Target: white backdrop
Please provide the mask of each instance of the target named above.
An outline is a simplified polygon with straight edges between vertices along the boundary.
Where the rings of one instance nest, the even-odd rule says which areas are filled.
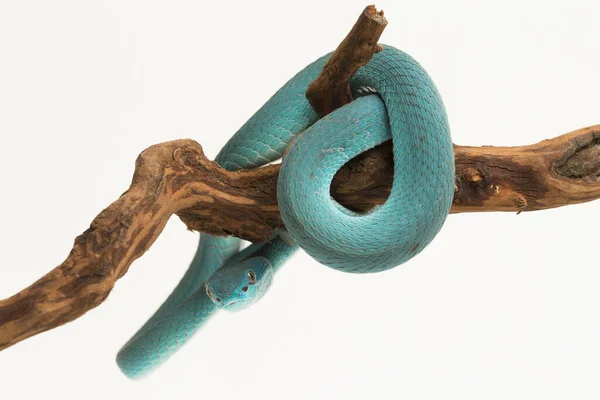
[[[600,397],[600,307],[598,244],[600,201],[541,212],[452,215],[438,237],[416,260],[388,272],[363,277],[329,270],[299,252],[278,274],[270,293],[251,309],[237,314],[220,313],[189,345],[147,380],[132,382],[122,376],[113,359],[117,351],[166,297],[185,270],[195,250],[198,237],[174,217],[149,252],[134,264],[104,304],[73,323],[27,340],[0,353],[0,397],[8,399],[184,399],[188,398],[309,399],[596,399]],[[12,295],[64,261],[76,236],[85,230],[93,218],[129,186],[136,156],[150,144],[181,138],[197,139],[212,158],[235,130],[294,73],[319,56],[335,48],[367,4],[363,1],[262,1],[217,3],[196,1],[104,1],[100,2],[0,0],[0,169],[4,172],[0,200],[0,299]],[[403,49],[420,61],[434,78],[447,106],[455,144],[524,145],[600,122],[600,4],[596,1],[507,0],[503,1],[380,1],[390,23],[380,41]]]

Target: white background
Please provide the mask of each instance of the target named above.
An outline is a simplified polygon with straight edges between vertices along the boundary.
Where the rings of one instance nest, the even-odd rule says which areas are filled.
[[[122,376],[114,361],[116,352],[166,297],[185,270],[194,253],[198,237],[174,217],[149,252],[134,264],[104,304],[72,323],[27,340],[0,353],[0,397],[7,399],[230,399],[352,399],[596,399],[600,397],[600,264],[598,256],[600,201],[541,212],[452,215],[432,245],[410,263],[386,273],[365,276],[345,274],[328,269],[299,253],[280,271],[269,294],[251,309],[237,314],[220,313],[194,340],[151,377],[134,383]],[[195,1],[51,1],[0,0],[0,168],[3,172],[0,201],[0,298],[11,296],[62,262],[72,247],[73,239],[87,228],[93,218],[129,186],[136,156],[150,144],[181,138],[197,139],[211,158],[241,124],[298,70],[339,44],[367,3],[363,1],[257,1],[220,3]],[[390,21],[381,41],[403,49],[422,63],[436,82],[447,106],[455,144],[524,145],[600,122],[600,4],[596,1],[465,1],[392,1],[377,3]]]

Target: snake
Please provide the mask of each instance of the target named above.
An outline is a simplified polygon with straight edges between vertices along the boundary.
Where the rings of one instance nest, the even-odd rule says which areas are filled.
[[[385,271],[407,262],[428,246],[441,229],[449,213],[454,193],[455,172],[453,148],[447,114],[439,92],[424,68],[408,54],[385,44],[382,49],[350,79],[350,87],[354,100],[320,119],[305,96],[308,86],[322,71],[332,53],[322,56],[300,71],[284,85],[230,138],[214,160],[228,171],[257,168],[283,158],[277,182],[277,199],[284,228],[279,230],[266,242],[252,244],[240,251],[240,239],[201,234],[198,250],[188,270],[168,299],[118,353],[117,364],[129,378],[140,378],[153,371],[184,345],[219,310],[239,311],[248,307],[263,297],[271,285],[276,272],[299,247],[321,264],[340,271],[354,273],[373,273]],[[365,212],[353,211],[339,204],[330,194],[331,183],[338,170],[353,157],[392,139],[394,169],[392,186],[386,202]]]

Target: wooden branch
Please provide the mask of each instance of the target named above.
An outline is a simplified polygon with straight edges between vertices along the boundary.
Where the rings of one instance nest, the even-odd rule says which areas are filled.
[[[124,275],[133,261],[143,255],[156,239],[172,214],[177,214],[190,229],[217,235],[232,234],[257,243],[269,239],[282,224],[276,199],[278,164],[254,170],[228,172],[206,158],[200,145],[192,140],[179,140],[153,146],[141,153],[137,160],[133,181],[129,190],[95,218],[89,229],[76,239],[73,249],[64,263],[21,292],[0,302],[0,349],[4,349],[26,338],[76,319],[105,300],[118,279]],[[533,211],[588,201],[600,198],[600,125],[582,129],[535,145],[518,147],[479,147],[455,146],[456,172],[456,190],[452,212],[495,211]],[[350,161],[336,174],[331,187],[332,196],[343,205],[354,210],[366,210],[385,201],[390,191],[393,168],[391,146],[388,142]],[[329,81],[334,94],[327,94],[327,87],[320,84],[311,85],[312,95],[319,101],[311,101],[321,116],[350,100],[344,89],[350,77],[347,72],[356,70],[370,59],[362,47],[366,42],[372,52],[377,50],[376,39],[370,40],[362,34],[369,32],[378,38],[381,32],[375,28],[361,29],[362,24],[372,24],[377,10],[367,9],[332,58],[342,51],[347,57],[324,68],[325,81]]]
[[[158,236],[173,213],[177,213],[190,229],[217,235],[233,234],[249,241],[265,241],[274,234],[274,230],[282,224],[276,199],[276,187],[279,165],[253,170],[234,172],[225,171],[204,156],[201,146],[193,140],[179,140],[150,147],[139,156],[132,185],[128,191],[95,218],[89,229],[76,239],[73,249],[65,262],[25,290],[0,302],[0,350],[31,336],[61,325],[79,317],[105,300],[117,280],[127,272],[130,264],[147,250]],[[455,147],[456,171],[456,191],[452,212],[495,211],[534,211],[600,199],[600,125],[587,128],[530,146],[514,147]],[[391,145],[387,143],[350,161],[336,176],[332,184],[332,195],[339,203],[356,210],[364,210],[386,201],[391,185],[393,168]]]
[[[253,240],[265,240],[281,222],[276,212],[276,179],[279,168],[275,167],[229,173],[206,158],[199,143],[189,140],[178,140],[150,147],[138,157],[132,184],[128,191],[95,218],[88,230],[75,239],[74,248],[63,263],[29,287],[10,298],[0,301],[0,350],[28,337],[71,321],[103,302],[111,291],[116,281],[126,273],[131,263],[149,249],[163,229],[172,214],[190,207],[209,213],[214,224],[205,232],[222,236],[231,232]],[[242,235],[246,229],[250,235]],[[235,224],[239,226],[230,231]]]
[[[600,199],[600,124],[576,131],[532,145],[515,147],[471,146],[454,146],[456,169],[455,192],[451,213],[505,211],[516,212],[541,210]],[[334,198],[347,207],[355,210],[364,211],[376,204],[382,204],[388,196],[392,181],[393,163],[391,141],[352,160],[337,173],[331,187]]]
[[[348,82],[353,75],[357,72],[359,68],[367,64],[375,54],[381,51],[383,47],[377,43],[387,24],[383,11],[377,11],[374,5],[366,7],[349,33],[334,52],[325,65],[322,72],[308,87],[306,97],[319,116],[322,117],[353,100]]]

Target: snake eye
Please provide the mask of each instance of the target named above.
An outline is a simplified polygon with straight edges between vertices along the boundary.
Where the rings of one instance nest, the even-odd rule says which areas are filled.
[[[255,271],[250,270],[248,273],[248,283],[250,284],[254,284],[256,281],[256,276],[254,272]]]

